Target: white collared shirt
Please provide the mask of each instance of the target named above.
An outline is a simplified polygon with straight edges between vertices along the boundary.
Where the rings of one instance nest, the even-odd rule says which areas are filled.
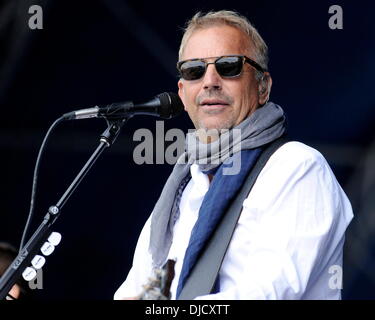
[[[342,257],[345,230],[353,217],[351,205],[323,156],[316,150],[298,142],[288,142],[277,150],[270,158],[259,175],[257,181],[243,204],[243,209],[224,260],[220,270],[220,292],[200,297],[196,299],[218,299],[222,300],[241,299],[340,299],[342,284]],[[180,204],[180,216],[174,227],[174,237],[168,258],[176,259],[175,277],[171,287],[172,300],[174,299],[185,253],[192,229],[198,217],[199,209],[209,186],[209,178],[200,171],[198,166],[193,164],[190,169],[192,177],[183,192]],[[139,295],[152,272],[152,258],[148,251],[151,218],[145,224],[139,238],[134,255],[133,265],[125,281],[116,292],[114,298],[120,299]]]

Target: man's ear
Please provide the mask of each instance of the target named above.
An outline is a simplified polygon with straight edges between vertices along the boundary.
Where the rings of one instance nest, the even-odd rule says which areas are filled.
[[[185,112],[186,111],[187,111],[186,107],[184,103],[184,88],[183,81],[180,79],[178,82],[178,94],[184,105]]]
[[[258,86],[259,96],[258,101],[259,105],[263,105],[267,103],[269,99],[270,94],[272,85],[272,80],[271,76],[269,72],[264,72],[263,76],[259,82]]]

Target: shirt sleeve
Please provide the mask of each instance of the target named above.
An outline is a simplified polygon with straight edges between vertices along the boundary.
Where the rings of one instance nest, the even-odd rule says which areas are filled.
[[[340,297],[340,287],[330,286],[330,269],[333,265],[342,267],[342,251],[345,230],[353,217],[351,206],[325,159],[318,151],[298,142],[289,142],[277,150],[271,157],[261,172],[251,192],[243,204],[243,209],[220,271],[220,293],[197,297],[198,300],[211,299],[335,299]]]
[[[133,263],[131,268],[126,279],[123,283],[114,294],[114,300],[121,300],[132,297],[135,297],[141,294],[143,287],[147,282],[152,273],[152,258],[149,252],[148,248],[150,235],[150,231],[151,217],[149,217],[144,226],[139,237],[136,247],[133,259]]]

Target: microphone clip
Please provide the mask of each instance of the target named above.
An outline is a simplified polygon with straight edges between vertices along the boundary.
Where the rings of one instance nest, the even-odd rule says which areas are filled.
[[[105,143],[108,147],[111,146],[121,132],[121,129],[124,124],[130,117],[124,117],[120,119],[107,119],[106,117],[106,121],[108,126],[106,130],[101,134],[100,138],[100,142],[101,142]]]

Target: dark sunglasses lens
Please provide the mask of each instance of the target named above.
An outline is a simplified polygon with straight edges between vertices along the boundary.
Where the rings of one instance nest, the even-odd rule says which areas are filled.
[[[224,77],[232,77],[237,76],[241,73],[243,65],[242,58],[240,57],[222,57],[216,61],[216,69],[219,74]]]
[[[205,71],[205,63],[202,61],[188,61],[183,63],[180,67],[180,73],[182,78],[186,80],[196,80],[200,78],[204,75]]]

